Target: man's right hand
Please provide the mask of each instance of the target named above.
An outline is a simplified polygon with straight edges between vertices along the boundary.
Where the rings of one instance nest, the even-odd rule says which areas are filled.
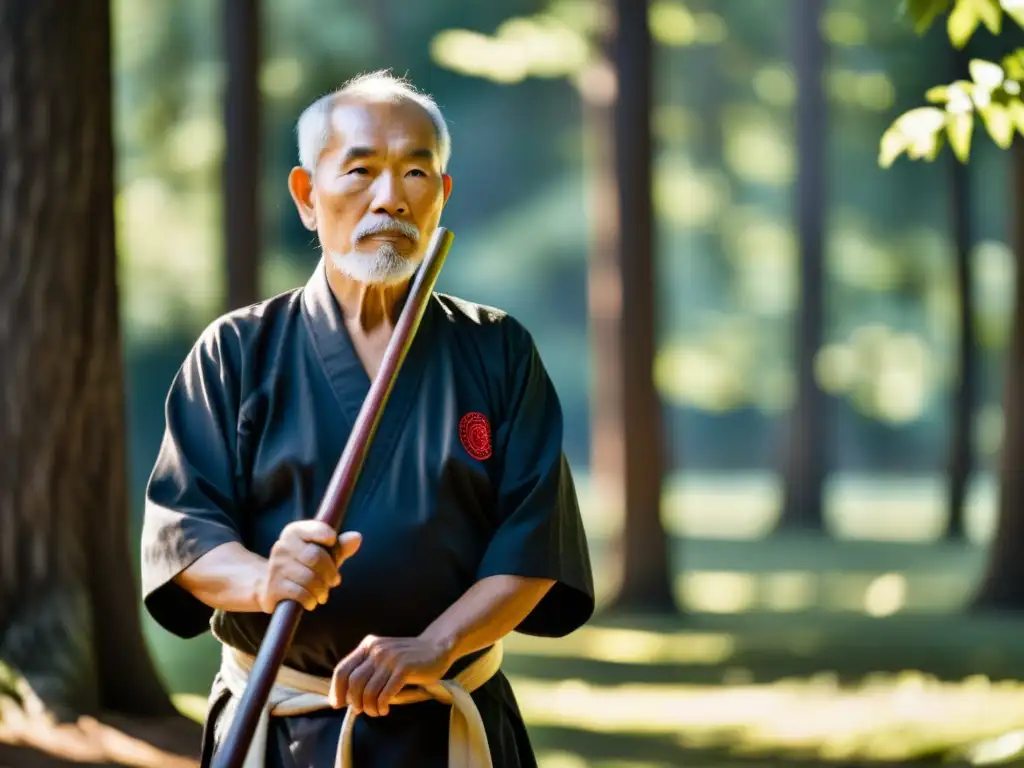
[[[302,520],[291,523],[284,528],[278,541],[274,544],[262,578],[257,583],[257,603],[264,613],[272,613],[279,602],[286,600],[297,601],[309,612],[326,602],[330,591],[341,583],[340,565],[357,552],[361,543],[361,535],[355,532],[343,533],[339,538],[329,525],[316,520]]]

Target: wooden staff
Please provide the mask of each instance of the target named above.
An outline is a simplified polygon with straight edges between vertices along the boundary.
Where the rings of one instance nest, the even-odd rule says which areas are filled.
[[[380,419],[403,362],[411,346],[454,237],[449,230],[439,227],[431,241],[427,254],[414,280],[379,370],[363,403],[352,431],[322,499],[315,518],[339,530]],[[217,768],[240,768],[246,756],[262,710],[266,703],[278,671],[297,628],[303,610],[300,603],[288,600],[277,604],[253,665],[246,688],[238,704],[230,729],[214,763]]]

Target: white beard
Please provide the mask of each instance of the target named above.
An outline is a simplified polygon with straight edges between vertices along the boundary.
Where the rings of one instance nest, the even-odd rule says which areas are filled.
[[[366,253],[354,250],[347,253],[328,252],[327,255],[333,265],[343,274],[351,279],[364,284],[393,284],[402,282],[410,278],[415,272],[419,265],[417,260],[403,257],[393,246],[384,243],[374,253]]]

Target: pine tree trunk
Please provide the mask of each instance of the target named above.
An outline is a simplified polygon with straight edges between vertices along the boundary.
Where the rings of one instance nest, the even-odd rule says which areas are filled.
[[[948,513],[945,537],[952,541],[963,541],[966,537],[966,501],[973,464],[973,417],[978,379],[978,357],[976,351],[974,323],[974,305],[971,281],[970,252],[972,247],[969,217],[970,189],[970,169],[954,157],[950,157],[951,195],[951,217],[955,255],[956,290],[959,313],[957,368],[958,376],[953,394],[948,469],[947,507]]]
[[[966,537],[966,502],[971,474],[974,466],[973,429],[974,405],[978,388],[978,358],[974,324],[974,305],[970,256],[973,240],[970,218],[971,174],[969,167],[950,153],[950,217],[954,249],[957,299],[959,317],[957,367],[958,377],[953,395],[948,466],[947,504],[948,512],[945,538],[951,541],[964,541]],[[970,51],[954,49],[950,53],[950,81],[969,78]]]
[[[651,196],[652,148],[650,125],[652,78],[652,48],[647,19],[647,0],[618,0],[608,5],[613,21],[609,58],[594,63],[581,86],[592,162],[596,170],[592,187],[593,243],[588,275],[594,374],[592,462],[595,489],[600,499],[624,511],[625,519],[618,554],[621,565],[621,585],[613,608],[625,611],[675,612],[669,544],[661,519],[661,499],[664,465],[661,405],[653,380],[656,293],[654,272],[653,215]]]
[[[1024,456],[1024,402],[1021,394],[1024,390],[1024,258],[1024,142],[1018,137],[1011,150],[1011,240],[1016,255],[1015,292],[1009,347],[1007,353],[1004,398],[1004,433],[1000,465],[999,515],[996,534],[991,546],[987,573],[974,603],[974,608],[987,611],[1018,611],[1024,608],[1024,496],[1024,474],[1020,471]]]
[[[125,406],[114,245],[110,11],[104,0],[0,0],[0,413],[0,662],[14,670],[55,714],[64,717],[107,710],[140,715],[166,715],[174,712],[150,659],[141,632],[129,537],[125,444]]]
[[[222,0],[222,33],[226,63],[227,77],[224,111],[225,131],[227,138],[222,178],[224,220],[227,311],[257,303],[260,296],[259,276],[262,223],[260,194],[261,162],[261,116],[259,84],[261,29],[260,3],[252,0]]]
[[[789,423],[784,482],[784,502],[778,528],[787,531],[816,534],[824,531],[823,496],[828,448],[826,428],[827,402],[815,376],[815,359],[822,346],[825,321],[824,236],[827,184],[826,129],[827,105],[823,80],[827,51],[820,27],[824,4],[818,0],[801,0],[791,4],[791,25],[797,86],[796,127],[799,152],[795,196],[799,249],[800,289],[795,328],[796,399]]]

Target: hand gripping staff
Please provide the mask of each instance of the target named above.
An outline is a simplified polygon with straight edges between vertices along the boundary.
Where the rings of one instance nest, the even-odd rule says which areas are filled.
[[[449,230],[439,227],[431,241],[427,254],[413,282],[379,370],[363,403],[354,426],[317,511],[316,519],[339,529],[384,409],[403,362],[412,344],[454,237]],[[303,609],[297,601],[283,601],[276,606],[252,668],[246,689],[240,700],[228,733],[213,762],[214,768],[240,768],[245,758],[262,710],[266,703],[278,671],[297,628]]]

